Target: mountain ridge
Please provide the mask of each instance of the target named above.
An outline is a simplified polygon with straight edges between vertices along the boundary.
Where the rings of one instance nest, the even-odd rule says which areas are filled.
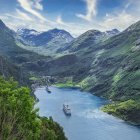
[[[22,37],[25,38],[25,41],[28,37],[28,39],[32,39],[33,40],[34,38],[38,40],[39,37],[39,39],[42,38],[47,39],[41,44],[36,44],[32,46],[43,46],[45,45],[55,37],[59,36],[58,35],[63,37],[66,41],[66,43],[67,43],[71,42],[74,38],[72,37],[70,33],[64,30],[62,30],[55,28],[56,29],[52,29],[47,31],[39,32],[33,29],[29,30],[31,29],[23,29],[17,30],[17,34]],[[43,43],[45,42],[46,44]],[[36,41],[35,39],[34,41]]]
[[[28,49],[33,50],[38,53],[39,51],[39,53],[43,52],[43,54],[49,54],[53,53],[54,54],[57,50],[63,46],[63,47],[67,46],[70,42],[74,40],[74,39],[70,33],[64,30],[61,30],[57,28],[42,32],[37,32],[36,30],[22,29],[17,31],[17,35],[16,40],[17,38],[17,42],[19,42],[24,49]]]
[[[139,90],[140,80],[140,22],[137,22],[122,32],[107,38],[102,37],[106,34],[96,30],[88,31],[84,34],[77,38],[72,41],[67,47],[61,46],[59,52],[55,57],[51,57],[49,60],[45,59],[40,59],[40,63],[36,58],[34,62],[28,61],[23,66],[25,69],[30,71],[36,75],[49,75],[57,78],[57,83],[64,83],[62,84],[71,83],[76,86],[77,86],[84,90],[89,91],[94,94],[112,100],[117,104],[115,107],[118,111],[122,111],[121,118],[129,118],[125,120],[134,122],[140,124],[139,120],[134,120],[136,119],[131,117],[136,113],[139,119],[140,118],[139,109],[140,89]],[[5,39],[5,42],[11,38],[7,38],[7,34],[2,38]],[[125,109],[126,114],[123,114],[124,106],[128,106]],[[122,106],[121,110],[119,107],[119,103],[124,102],[123,104],[120,104]],[[104,110],[109,112],[112,107]],[[133,109],[131,111],[131,115],[129,115],[129,109]],[[135,103],[135,106],[132,106],[132,103]],[[14,50],[11,50],[13,54]],[[128,101],[132,99],[134,101]],[[136,110],[138,106],[138,112]],[[117,112],[111,114],[117,114]],[[8,47],[11,43],[9,42]],[[0,43],[1,48],[2,50],[2,46]],[[2,31],[0,32],[4,35]],[[8,50],[6,50],[6,55]],[[57,55],[62,53],[62,55]]]

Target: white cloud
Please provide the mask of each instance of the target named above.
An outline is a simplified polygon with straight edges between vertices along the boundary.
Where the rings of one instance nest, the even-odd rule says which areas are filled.
[[[13,14],[7,13],[2,16],[1,15],[1,19],[5,21],[5,22],[10,28],[15,29],[20,25],[18,24],[23,25],[24,24],[25,26],[25,23],[29,22],[33,22],[33,18],[29,16],[25,13],[20,11],[21,10],[16,9],[16,13],[11,13]]]
[[[104,21],[105,22],[100,23],[106,28],[104,29],[108,29],[117,28],[122,30],[123,29],[127,26],[129,26],[132,21],[133,21],[133,17],[130,15],[124,12],[122,13],[117,14],[119,15],[110,15],[106,16],[106,17]]]
[[[40,20],[37,20],[39,19],[29,14],[18,9],[16,9],[15,12],[10,13],[6,13],[2,15],[0,15],[0,17],[4,22],[7,26],[16,31],[16,30],[20,28],[24,28],[35,29],[41,31],[48,30],[52,28],[54,28],[55,22],[52,22],[48,20],[44,21]],[[49,22],[46,22],[47,21]]]
[[[40,10],[43,10],[43,5],[41,3],[42,0],[35,0],[33,1],[33,5],[36,9]]]
[[[18,17],[20,20],[21,18],[25,20],[32,21],[32,18],[25,13],[20,11],[21,10],[16,9],[17,15],[14,17]]]
[[[80,14],[76,14],[76,16],[83,19],[88,21],[92,21],[93,17],[95,17],[97,13],[97,0],[85,0],[85,1],[87,5],[87,11],[86,15]]]
[[[68,24],[63,21],[61,15],[59,15],[56,20],[56,23],[62,25],[67,26]]]
[[[140,1],[138,5],[138,2],[136,6],[136,3],[133,2],[132,4],[130,0],[129,0],[124,7],[124,9],[122,9],[122,11],[117,10],[109,14],[107,13],[103,20],[101,22],[100,20],[100,25],[104,26],[104,30],[105,28],[106,30],[109,29],[116,28],[120,30],[123,30],[130,26],[132,24],[138,21],[139,19],[140,21],[140,19],[139,15],[140,11],[138,11],[139,9]],[[134,10],[132,11],[129,9],[132,5],[133,7],[135,4],[135,12]]]
[[[80,24],[69,22],[67,22],[63,21],[61,14],[57,16],[57,17],[54,21],[48,20],[50,19],[45,19],[45,17],[44,16],[42,20],[42,15],[38,12],[43,9],[43,6],[37,4],[40,4],[41,0],[35,0],[31,2],[31,0],[17,0],[20,4],[21,8],[16,9],[14,12],[13,12],[2,14],[0,18],[5,22],[7,26],[8,26],[12,29],[16,30],[19,28],[25,28],[34,29],[40,31],[45,31],[54,28],[58,28],[66,30],[70,32],[75,36],[77,36],[82,33],[88,30],[88,29],[92,29],[93,27],[92,25],[88,26],[81,23]],[[36,4],[34,3],[35,1],[36,3]],[[39,17],[38,15],[39,13]]]
[[[35,0],[37,1],[33,0],[35,1],[27,0],[17,0],[20,4],[20,5],[24,10],[37,17],[41,20],[44,21],[46,21],[45,17],[44,17],[36,10],[42,10],[43,8],[44,7],[40,4],[41,0]]]
[[[6,25],[15,30],[19,28],[26,28],[35,29],[39,31],[45,31],[54,28],[58,28],[63,29],[68,31],[73,34],[71,35],[77,36],[87,31],[88,30],[94,29],[103,31],[112,29],[113,28],[118,28],[119,30],[123,30],[140,19],[140,7],[139,9],[140,4],[140,0],[130,0],[126,0],[125,5],[122,6],[109,13],[109,12],[103,17],[96,19],[96,17],[93,21],[93,17],[95,17],[97,13],[97,8],[96,10],[97,4],[97,0],[85,0],[87,3],[87,12],[85,15],[81,14],[77,15],[79,17],[86,20],[91,22],[85,22],[81,21],[80,23],[76,21],[68,22],[63,19],[60,13],[53,21],[46,18],[40,13],[43,9],[43,5],[41,4],[41,0],[17,0],[22,8],[15,9],[15,11],[8,13],[2,14],[1,12],[0,17],[3,21],[4,21]]]
[[[93,22],[93,17],[95,17],[97,13],[97,0],[85,0],[87,4],[87,13],[86,15],[80,14],[76,14],[77,17],[84,19],[88,21],[90,21],[90,24],[91,22],[93,26],[92,27],[93,29],[97,28],[97,29],[102,31],[107,30],[109,30],[113,28],[118,28],[119,30],[123,30],[130,26],[132,24],[140,20],[139,13],[140,15],[140,7],[139,9],[140,4],[140,0],[126,0],[125,4],[123,8],[121,7],[116,8],[115,10],[110,13],[106,13],[106,15],[98,20],[96,18]],[[87,22],[87,27],[90,26]]]

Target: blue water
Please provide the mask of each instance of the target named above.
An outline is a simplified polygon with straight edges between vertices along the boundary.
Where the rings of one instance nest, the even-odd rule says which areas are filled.
[[[35,92],[35,94],[39,100],[38,104],[36,106],[40,109],[39,114],[41,116],[48,116],[46,117],[52,116],[54,120],[58,122],[64,129],[64,131],[69,140],[140,140],[140,128],[130,125],[123,121],[112,116],[102,112],[100,109],[101,106],[107,103],[107,101],[105,100],[85,92],[81,92],[81,91],[77,89],[73,89],[61,88],[52,87],[49,89],[53,92],[49,95],[44,88],[38,88]],[[62,110],[62,106],[64,102],[69,104],[72,111],[72,115],[71,117],[67,117]]]

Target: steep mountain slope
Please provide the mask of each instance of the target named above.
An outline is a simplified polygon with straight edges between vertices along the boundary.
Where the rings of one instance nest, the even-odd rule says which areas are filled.
[[[86,83],[85,88],[99,95],[106,96],[109,98],[116,99],[127,99],[130,95],[132,98],[136,98],[140,96],[139,94],[140,92],[138,86],[140,82],[140,77],[139,73],[140,67],[140,51],[139,47],[140,29],[140,22],[138,22],[130,27],[126,30],[118,35],[111,38],[99,44],[95,45],[91,44],[91,45],[87,51],[88,52],[79,52],[77,53],[79,57],[80,57],[84,56],[85,60],[85,63],[91,63],[90,66],[90,70],[87,78],[82,81]],[[89,79],[89,83],[87,84],[86,80],[88,81]],[[90,58],[91,60],[90,61],[86,58]],[[134,27],[133,29],[131,28]]]
[[[121,32],[117,29],[111,29],[113,30],[109,30],[105,32],[109,37],[111,37],[116,35],[120,33]]]
[[[67,47],[68,55],[60,56],[62,57],[57,57],[52,60],[47,61],[43,61],[41,66],[37,65],[38,66],[34,65],[36,69],[37,69],[43,73],[50,75],[62,77],[72,77],[74,83],[78,84],[84,89],[93,92],[98,95],[103,96],[115,100],[126,100],[130,98],[130,97],[134,99],[139,98],[139,86],[140,80],[139,76],[140,62],[139,63],[140,57],[139,47],[140,39],[140,22],[136,23],[127,29],[123,32],[118,34],[119,33],[114,29],[111,34],[108,30],[108,33],[105,32],[103,33],[99,31],[92,30],[87,32],[76,39],[75,39],[69,47]],[[24,65],[30,69],[31,64],[29,63]],[[116,35],[110,38],[107,36],[111,36],[117,33]],[[130,82],[134,80],[136,82]]]
[[[1,132],[0,139],[38,139],[42,140],[46,139],[65,140],[67,140],[64,133],[62,128],[58,123],[54,122],[52,118],[39,117],[37,111],[34,107],[35,103],[36,103],[35,99],[31,96],[30,89],[29,89],[25,87],[20,87],[20,85],[26,84],[29,86],[28,82],[23,80],[27,80],[26,77],[31,71],[30,71],[23,66],[27,63],[31,63],[33,64],[43,59],[48,59],[31,52],[27,51],[23,49],[16,45],[14,37],[15,33],[12,31],[0,20],[0,107],[1,105],[0,113],[2,117],[0,119],[1,128]],[[20,82],[19,86],[17,82],[13,81],[13,79],[8,77],[13,77]]]
[[[64,30],[54,29],[44,32],[38,32],[34,30],[25,29],[21,29],[17,31],[17,35],[19,35],[16,37],[18,42],[22,43],[23,44],[19,44],[26,49],[35,51],[36,52],[43,54],[46,54],[55,53],[59,48],[67,46],[74,38],[71,35],[71,34]]]
[[[5,56],[10,59],[14,62],[20,63],[21,62],[25,62],[32,61],[36,60],[42,56],[40,56],[38,55],[29,51],[27,51],[24,49],[23,49],[16,45],[14,35],[13,36],[14,32],[12,31],[1,21],[0,24],[0,51],[1,49],[0,54],[1,56]]]
[[[64,66],[62,64],[66,61],[67,63],[67,54],[62,61],[63,63],[58,66],[56,71],[57,62],[55,63],[55,67],[50,73],[49,69],[53,69],[54,68],[50,66],[48,69],[48,73],[54,75],[61,75],[73,78],[73,82],[78,84],[84,89],[92,92],[95,94],[116,100],[126,100],[130,98],[135,99],[140,98],[140,91],[139,87],[140,83],[140,40],[140,22],[136,23],[127,29],[123,32],[104,41],[98,42],[98,43],[93,39],[95,34],[99,36],[102,34],[96,31],[90,32],[92,31],[86,32],[86,38],[83,39],[83,35],[79,37],[79,38],[75,40],[74,45],[69,46],[69,51],[72,53],[71,56],[77,59],[73,59],[72,63]],[[61,60],[61,58],[52,61],[48,63],[56,62]]]
[[[121,114],[122,118],[135,123],[140,124],[140,108],[138,103],[140,99],[140,86],[139,88],[140,82],[140,21],[139,21],[121,33],[106,40],[96,43],[95,39],[91,38],[90,35],[85,38],[81,36],[71,45],[73,46],[69,46],[68,50],[75,59],[71,61],[71,63],[68,62],[68,54],[64,57],[58,58],[46,64],[49,64],[48,73],[51,75],[56,75],[60,77],[60,81],[57,82],[62,82],[63,78],[64,85],[71,82],[72,85],[79,86],[83,89],[91,92],[99,96],[105,97],[112,100],[117,101],[124,101],[123,105],[122,103],[115,106],[117,109],[120,104],[121,109],[117,110],[122,112],[120,113],[117,112],[113,113],[117,115]],[[49,63],[54,63],[55,61],[55,65],[54,69]],[[136,113],[137,118],[131,117]],[[101,33],[96,31],[96,36],[98,33],[99,37]],[[134,101],[135,105],[133,107],[132,104]],[[85,34],[89,34],[92,31],[90,31]],[[62,62],[66,62],[64,66]],[[130,99],[133,101],[126,101]],[[128,109],[132,108],[133,111]],[[123,110],[125,110],[123,114]],[[131,115],[128,114],[131,113]]]
[[[102,48],[103,52],[104,51],[101,56],[97,58],[94,62],[92,66],[91,72],[92,78],[89,78],[89,82],[94,81],[92,84],[90,83],[85,86],[85,88],[89,88],[90,90],[91,91],[98,95],[113,99],[114,100],[121,101],[125,101],[122,103],[116,103],[113,105],[108,106],[103,110],[110,113],[123,119],[136,124],[140,124],[140,106],[139,102],[140,98],[140,87],[139,89],[140,81],[140,48],[139,44],[140,32],[140,22],[137,22],[137,23],[131,26],[119,35],[112,38],[108,40],[101,45],[94,48],[95,51],[100,52]]]
[[[19,83],[22,76],[22,82],[24,81],[26,84],[28,80],[27,76],[31,73],[34,73],[31,71],[35,70],[33,68],[29,70],[28,67],[24,67],[25,64],[30,64],[40,66],[38,62],[38,61],[42,60],[47,61],[51,58],[49,57],[47,57],[41,56],[37,54],[30,51],[28,51],[19,47],[16,43],[14,38],[15,34],[14,31],[10,30],[1,20],[0,23],[0,58],[1,62],[0,63],[0,73],[4,74],[6,77],[13,76],[17,81],[18,79]]]
[[[109,38],[116,35],[120,33],[117,29],[112,29],[114,30],[103,32],[96,30],[90,30],[81,35],[72,42],[69,46],[62,47],[57,51],[62,53],[64,51],[72,52],[81,51],[79,50],[84,51],[86,51],[88,48],[89,47],[97,44],[103,42]]]
[[[99,96],[105,97],[112,100],[117,101],[116,106],[109,106],[104,110],[118,116],[121,114],[121,118],[140,124],[139,119],[140,121],[140,108],[138,103],[140,99],[140,42],[140,21],[127,28],[124,32],[119,33],[115,30],[111,31],[103,32],[92,30],[87,32],[71,42],[68,46],[58,48],[53,52],[62,53],[67,53],[59,58],[59,56],[52,58],[41,58],[36,54],[26,51],[20,48],[15,44],[15,40],[9,29],[1,30],[5,28],[0,29],[0,35],[1,39],[0,44],[1,54],[6,56],[17,63],[22,63],[23,68],[31,72],[42,75],[51,75],[57,77],[57,82],[60,83],[60,82],[64,84],[71,83],[76,86],[78,85],[81,89],[87,90]],[[133,114],[137,114],[137,118],[132,118]],[[32,34],[36,34],[36,32],[32,30]],[[109,111],[113,108],[111,107],[116,108],[112,111]],[[41,48],[39,47],[31,47],[34,48]],[[121,105],[120,101],[123,102]],[[52,50],[50,49],[48,52]],[[132,104],[136,104],[133,106]]]
[[[19,79],[20,75],[20,68],[12,63],[7,59],[1,56],[0,57],[0,75],[3,75],[5,77],[14,77],[17,81]]]
[[[0,75],[2,75],[6,78],[10,77],[14,77],[14,79],[18,80],[20,83],[25,84],[25,80],[27,82],[26,76],[22,77],[22,81],[21,79],[21,75],[20,71],[21,71],[20,67],[15,64],[14,63],[14,62],[18,62],[18,59],[17,61],[16,56],[18,51],[18,47],[15,45],[13,36],[16,34],[11,30],[0,20]],[[20,47],[19,50],[21,50]]]

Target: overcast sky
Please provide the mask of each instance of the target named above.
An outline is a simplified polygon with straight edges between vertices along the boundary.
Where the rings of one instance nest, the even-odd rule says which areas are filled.
[[[76,36],[90,29],[97,29],[102,31],[109,30],[115,28],[120,29],[118,30],[123,30],[140,19],[140,0],[0,0],[0,18],[4,21],[6,25],[15,30],[19,28],[26,28],[35,29],[39,31],[45,31],[53,28],[57,28],[64,29],[68,31],[72,34]]]

